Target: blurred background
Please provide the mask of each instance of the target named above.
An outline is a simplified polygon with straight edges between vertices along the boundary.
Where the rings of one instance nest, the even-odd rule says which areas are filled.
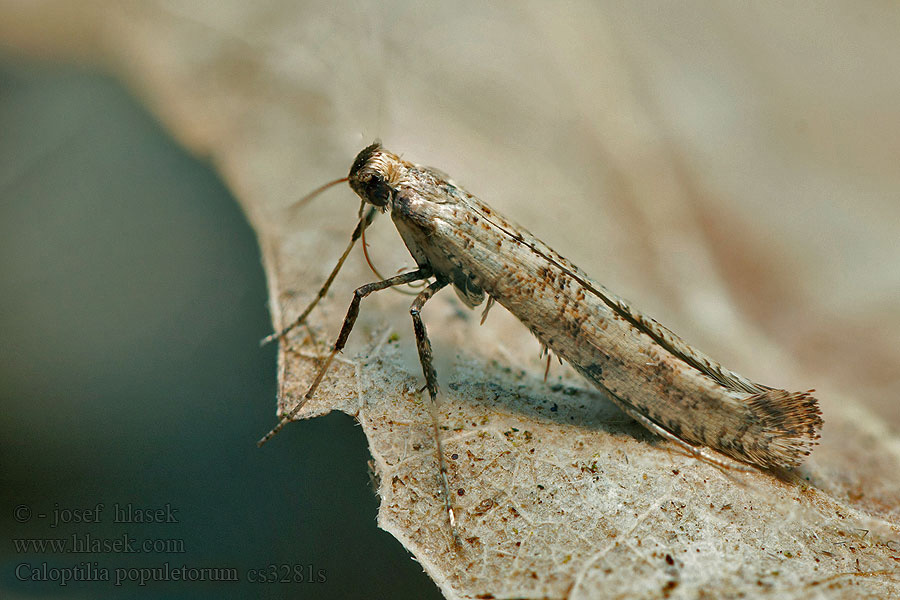
[[[94,70],[32,62],[6,54],[0,57],[0,343],[0,441],[3,544],[0,548],[0,589],[4,598],[101,597],[232,598],[362,597],[440,597],[435,587],[399,543],[375,526],[377,500],[369,480],[365,441],[349,416],[337,413],[305,423],[302,433],[260,450],[254,442],[275,423],[275,346],[260,349],[257,342],[270,331],[265,282],[257,241],[235,201],[213,171],[178,147],[120,84]],[[101,582],[19,581],[16,568],[23,563],[61,568],[120,569],[177,566],[237,568],[242,581],[151,584]],[[72,545],[71,534],[99,539],[174,540],[174,550],[137,554],[18,551],[13,540],[62,538]],[[114,524],[114,503],[149,509],[172,507],[179,523]],[[250,569],[270,574],[274,564],[279,581],[299,564],[303,579],[323,571],[326,582],[249,583]],[[53,510],[91,509],[103,502],[100,524],[70,523],[53,527]],[[34,514],[26,523],[16,521],[15,507],[28,506]]]
[[[843,442],[827,433],[863,429],[893,445],[900,425],[900,51],[900,9],[888,3],[824,2],[804,6],[572,2],[563,8],[529,2],[497,6],[350,2],[84,2],[1,0],[0,13],[0,368],[3,522],[1,585],[5,597],[108,596],[435,597],[437,590],[397,541],[373,526],[378,503],[367,480],[365,439],[342,413],[306,422],[274,447],[257,450],[253,442],[274,423],[275,349],[256,346],[271,327],[259,243],[285,240],[297,221],[285,218],[285,206],[315,185],[345,173],[354,153],[377,136],[415,161],[434,163],[604,282],[740,373],[785,387],[818,388],[828,420],[821,456],[837,456]],[[90,529],[97,537],[183,538],[182,555],[57,555],[16,551],[11,539],[63,537],[85,526],[53,529],[37,518],[17,523],[14,508],[87,508],[99,502],[178,508],[179,524],[129,528],[106,522]],[[239,568],[244,583],[125,586],[20,582],[14,566],[26,562],[62,567],[87,562],[128,568],[164,563]],[[326,571],[326,584],[248,584],[247,570],[295,563]],[[346,210],[318,230],[323,258],[342,245],[354,203],[311,206],[311,218]],[[277,268],[286,287],[310,274],[286,249]],[[373,243],[399,265],[409,262],[402,248],[373,232]],[[491,357],[503,321],[477,343]],[[338,298],[357,281],[348,275]]]

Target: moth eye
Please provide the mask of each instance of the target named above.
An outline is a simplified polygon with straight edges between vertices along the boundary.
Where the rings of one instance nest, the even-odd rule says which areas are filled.
[[[374,175],[366,182],[365,189],[365,193],[367,201],[376,206],[382,207],[387,205],[391,198],[392,190],[383,178],[378,175]]]

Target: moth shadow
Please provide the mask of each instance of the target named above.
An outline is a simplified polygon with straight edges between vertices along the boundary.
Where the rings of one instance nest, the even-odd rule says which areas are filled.
[[[577,384],[575,378],[557,377],[556,381],[548,382],[524,370],[516,370],[491,361],[490,375],[481,381],[476,381],[477,376],[463,367],[456,369],[455,375],[463,377],[448,384],[455,401],[468,405],[473,414],[506,414],[549,427],[570,428],[607,433],[612,436],[627,436],[652,447],[710,465],[740,483],[739,472],[745,471],[765,473],[785,484],[798,487],[817,487],[803,466],[793,469],[751,466],[711,451],[734,464],[734,469],[722,467],[697,458],[685,450],[653,433],[619,409],[603,390]]]
[[[482,371],[480,381],[476,381],[478,375],[459,365],[454,371],[455,379],[448,386],[455,401],[471,406],[473,412],[504,414],[532,421],[547,426],[605,432],[612,435],[627,435],[640,441],[654,443],[662,440],[621,411],[602,390],[579,385],[565,377],[557,377],[555,381],[547,381],[524,370],[515,370],[492,361],[488,376]]]

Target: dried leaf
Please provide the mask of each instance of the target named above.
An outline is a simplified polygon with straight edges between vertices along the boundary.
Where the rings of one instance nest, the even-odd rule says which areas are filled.
[[[366,8],[284,2],[194,4],[163,2],[92,3],[68,20],[52,18],[65,2],[2,3],[6,41],[33,48],[70,48],[103,59],[135,87],[180,140],[217,163],[259,233],[269,279],[274,325],[287,324],[312,298],[350,236],[358,203],[347,189],[292,210],[287,200],[346,172],[356,151],[376,137],[413,160],[436,165],[604,282],[739,372],[787,388],[817,387],[826,421],[822,445],[796,473],[728,474],[685,456],[625,418],[600,393],[562,367],[544,384],[538,345],[514,319],[496,307],[484,326],[446,292],[424,310],[444,386],[439,415],[464,548],[454,551],[442,506],[428,407],[424,404],[405,300],[386,291],[365,300],[352,345],[301,417],[341,410],[357,417],[370,443],[382,501],[378,523],[405,544],[449,598],[552,597],[886,597],[900,595],[900,443],[896,432],[858,402],[867,395],[896,399],[898,391],[897,222],[896,189],[898,57],[893,29],[869,24],[897,22],[896,6],[867,7],[865,20],[845,3],[824,16],[801,9],[630,6],[614,13],[588,3],[553,6],[521,4],[504,8],[437,3],[425,10],[386,2]],[[353,288],[372,279],[362,260],[351,260],[321,307],[281,348],[282,389],[288,406],[305,391],[324,345],[335,335]],[[385,218],[368,239],[385,272],[412,263]],[[890,98],[877,119],[867,117],[866,90],[872,88]]]

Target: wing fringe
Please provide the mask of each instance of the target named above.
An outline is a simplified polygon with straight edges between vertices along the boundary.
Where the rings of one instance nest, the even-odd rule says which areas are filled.
[[[748,397],[745,402],[756,418],[761,435],[757,443],[743,449],[749,458],[762,464],[790,468],[800,464],[818,442],[823,422],[817,399],[812,395],[815,390],[810,390],[803,392],[790,392],[778,389],[771,389]]]

